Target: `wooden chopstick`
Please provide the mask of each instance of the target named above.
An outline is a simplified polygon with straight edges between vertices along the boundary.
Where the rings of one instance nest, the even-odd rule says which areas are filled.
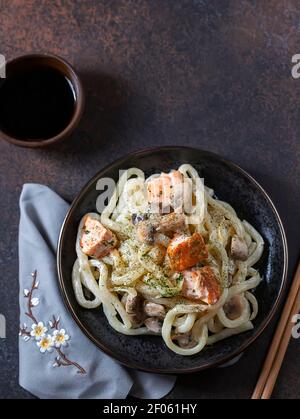
[[[300,310],[300,288],[295,300],[290,316],[289,321],[286,328],[279,347],[277,351],[277,355],[275,359],[267,381],[265,385],[264,390],[262,394],[261,399],[268,399],[271,397],[282,363],[288,347],[289,342],[291,338],[292,333],[292,329],[294,325],[292,322],[292,318],[294,314],[298,314]]]
[[[299,264],[291,286],[289,294],[286,302],[278,325],[260,376],[252,396],[252,399],[265,399],[270,398],[287,349],[291,336],[291,332],[293,325],[291,321],[293,315],[298,313],[300,309],[300,264]]]

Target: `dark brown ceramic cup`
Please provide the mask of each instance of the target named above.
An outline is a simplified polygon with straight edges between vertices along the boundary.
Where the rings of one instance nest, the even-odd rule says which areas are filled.
[[[18,57],[10,61],[6,65],[6,77],[9,77],[14,74],[29,70],[34,67],[39,66],[59,71],[62,75],[68,79],[72,86],[75,98],[74,103],[74,111],[71,118],[66,126],[59,132],[56,135],[49,138],[33,139],[28,139],[24,140],[19,138],[14,137],[11,133],[0,129],[0,138],[18,146],[31,148],[44,147],[60,142],[68,136],[72,132],[79,122],[83,113],[84,103],[84,91],[79,77],[71,65],[63,59],[54,55],[40,53],[42,54],[31,54]]]

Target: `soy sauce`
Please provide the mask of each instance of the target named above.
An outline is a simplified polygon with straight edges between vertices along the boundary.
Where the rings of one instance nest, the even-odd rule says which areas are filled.
[[[71,82],[59,71],[46,66],[38,65],[14,74],[7,74],[7,79],[0,79],[0,129],[9,135],[21,140],[45,140],[54,137],[66,128],[74,114],[76,98]]]

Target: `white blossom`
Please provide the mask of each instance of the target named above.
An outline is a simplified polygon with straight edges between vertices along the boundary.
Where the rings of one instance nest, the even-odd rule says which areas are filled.
[[[67,346],[67,342],[70,338],[68,334],[67,335],[64,329],[60,329],[62,330],[56,330],[53,332],[53,336],[54,344],[56,348],[60,348],[62,345],[63,347]]]
[[[39,322],[38,324],[33,324],[31,328],[32,328],[30,335],[33,337],[37,340],[39,340],[44,337],[48,329],[45,327],[43,322]]]
[[[40,348],[40,352],[43,353],[47,352],[45,351],[51,352],[53,349],[54,343],[53,338],[52,336],[48,334],[49,335],[44,336],[42,339],[37,342],[37,346]]]

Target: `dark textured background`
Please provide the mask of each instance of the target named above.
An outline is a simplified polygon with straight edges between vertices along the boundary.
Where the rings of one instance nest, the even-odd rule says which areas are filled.
[[[294,271],[299,256],[300,174],[300,81],[291,78],[291,56],[300,52],[300,5],[298,0],[239,1],[197,0],[120,0],[76,1],[0,0],[0,51],[7,59],[34,51],[52,52],[61,55],[70,61],[81,74],[87,95],[86,111],[79,127],[65,143],[52,149],[36,150],[21,149],[0,141],[0,209],[1,213],[0,242],[0,310],[7,318],[7,340],[0,340],[0,398],[14,397],[31,398],[29,394],[18,386],[18,265],[17,240],[19,215],[18,199],[23,182],[35,182],[47,184],[67,199],[71,199],[94,173],[107,163],[131,151],[154,145],[193,145],[216,152],[240,165],[258,180],[271,196],[281,215],[287,232],[290,256],[289,279]],[[255,384],[273,332],[271,328],[248,350],[238,365],[225,369],[207,371],[200,374],[180,377],[169,398],[206,397],[248,398]],[[275,398],[300,397],[300,341],[293,340],[290,345],[274,394]]]

